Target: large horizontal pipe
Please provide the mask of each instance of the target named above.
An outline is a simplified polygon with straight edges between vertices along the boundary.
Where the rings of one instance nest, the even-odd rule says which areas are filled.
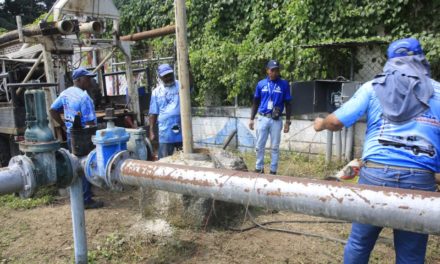
[[[102,33],[103,29],[103,26],[101,22],[97,21],[91,21],[93,22],[82,23],[79,25],[79,29],[81,33],[85,33],[98,34]]]
[[[67,35],[72,34],[75,26],[73,22],[69,20],[60,20],[62,21],[55,22],[55,26],[58,30],[60,34]]]
[[[161,58],[155,58],[151,59],[137,60],[130,62],[133,64],[142,64],[154,62],[169,61],[174,60],[174,57],[163,57]],[[115,62],[117,63],[112,63],[112,67],[113,66],[125,65],[127,63],[125,62]]]
[[[10,167],[8,167],[0,168],[0,195],[15,193],[17,193],[23,190],[24,184],[24,179],[22,175],[22,171],[19,167],[18,165],[14,165]]]
[[[229,170],[221,170],[134,160],[128,159],[121,164],[120,173],[115,180],[127,185],[138,186],[146,186],[161,190],[248,205],[258,206],[281,210],[287,210],[295,212],[363,223],[423,233],[440,234],[440,193],[406,190],[393,188],[359,185],[351,185],[325,181],[281,176],[271,176],[254,173]]]
[[[53,26],[57,30],[53,32],[55,33],[67,35],[72,34],[74,27],[74,25],[72,21],[68,20],[62,20],[60,21],[54,22]],[[19,35],[18,30],[14,30],[0,35],[0,45],[6,43],[15,41],[19,39]],[[25,26],[22,30],[24,36],[29,37],[33,36],[42,35],[42,31],[39,25],[34,25],[26,27]]]
[[[126,74],[126,71],[118,71],[116,72],[112,72],[103,74],[104,77],[111,76],[119,75],[123,75]],[[140,68],[138,69],[134,69],[133,68],[132,73],[137,73],[144,72],[147,70],[144,68]]]
[[[173,34],[175,34],[175,27],[174,25],[170,25],[165,27],[142,32],[128,35],[120,37],[120,40],[127,41],[135,41],[148,39]]]

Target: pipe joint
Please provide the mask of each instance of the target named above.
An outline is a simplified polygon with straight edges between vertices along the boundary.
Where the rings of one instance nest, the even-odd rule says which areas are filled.
[[[23,155],[18,156],[14,156],[9,162],[8,167],[12,170],[17,169],[20,174],[15,174],[13,180],[21,182],[21,186],[18,185],[19,189],[15,188],[15,191],[9,192],[10,193],[18,192],[21,198],[30,198],[35,192],[37,188],[37,183],[36,178],[34,172],[35,168],[34,164],[31,159]]]

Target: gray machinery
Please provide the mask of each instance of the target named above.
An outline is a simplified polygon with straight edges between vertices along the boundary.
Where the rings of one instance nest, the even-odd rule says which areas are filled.
[[[313,81],[295,82],[291,87],[291,92],[293,96],[292,109],[292,115],[299,115],[310,114],[314,118],[316,114],[320,115],[330,113],[334,111],[351,98],[360,86],[360,83],[356,82],[339,81],[331,80],[317,80]],[[333,148],[333,137],[335,137],[335,153],[339,161],[344,156],[345,161],[350,161],[353,157],[354,131],[354,126],[335,132],[327,131],[326,164],[332,160]]]

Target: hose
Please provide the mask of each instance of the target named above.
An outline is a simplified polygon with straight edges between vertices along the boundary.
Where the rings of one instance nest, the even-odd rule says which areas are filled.
[[[264,226],[269,224],[276,223],[348,223],[350,222],[342,221],[306,221],[302,220],[282,221],[271,221],[262,223],[258,223],[252,215],[247,209],[246,211],[250,221],[255,225],[253,226],[241,229],[231,228],[232,227],[228,228],[233,231],[237,231],[241,232],[250,230],[258,227],[265,230],[269,231],[286,233],[291,234],[300,235],[319,238],[335,242],[338,242],[342,244],[346,244],[347,242],[348,241],[332,237],[325,236],[307,232],[295,231],[291,230],[274,228]]]

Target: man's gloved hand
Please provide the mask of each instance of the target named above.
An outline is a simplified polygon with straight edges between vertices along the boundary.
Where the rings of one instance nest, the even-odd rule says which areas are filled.
[[[254,130],[254,120],[250,120],[249,123],[249,128],[250,130]]]

